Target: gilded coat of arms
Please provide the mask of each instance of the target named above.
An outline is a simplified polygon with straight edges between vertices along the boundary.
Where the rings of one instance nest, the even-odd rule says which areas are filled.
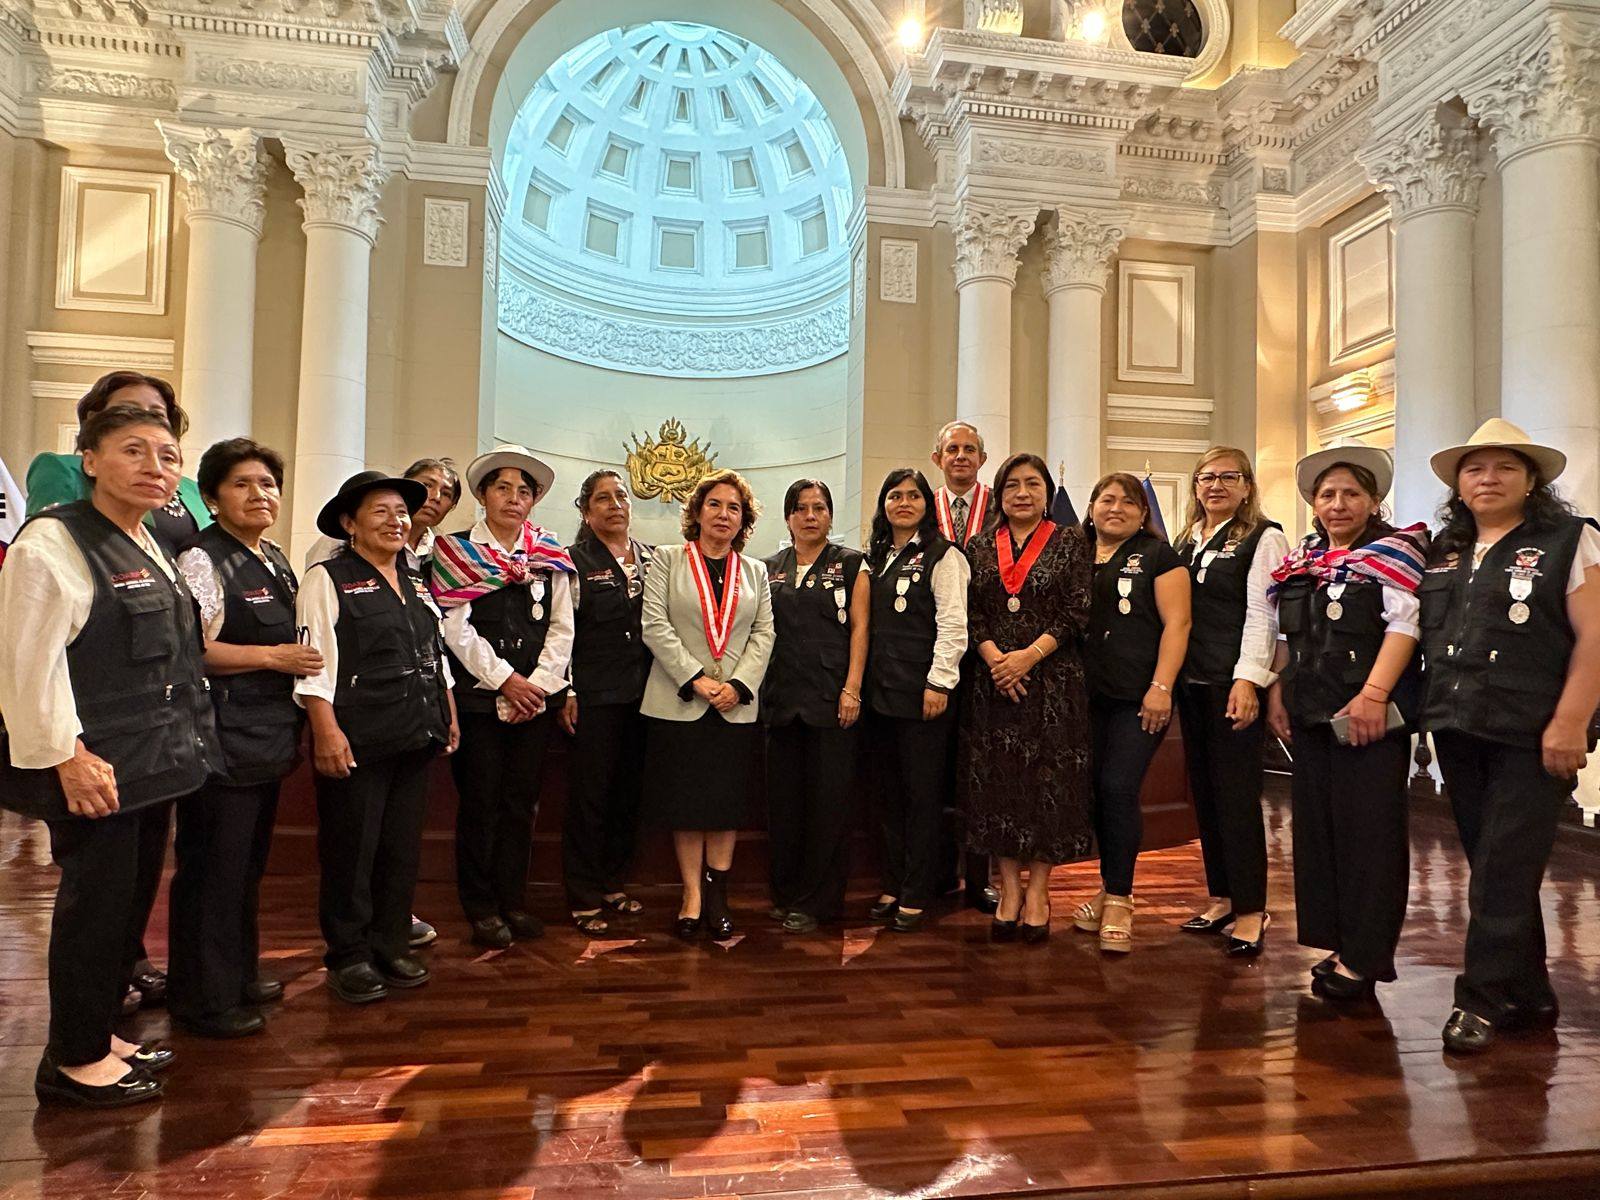
[[[680,421],[671,417],[659,427],[656,441],[646,434],[642,441],[634,434],[632,447],[624,445],[632,490],[640,499],[658,499],[665,503],[687,501],[699,481],[715,469],[716,454],[710,452],[709,445],[702,447],[698,438],[686,444],[687,433]]]

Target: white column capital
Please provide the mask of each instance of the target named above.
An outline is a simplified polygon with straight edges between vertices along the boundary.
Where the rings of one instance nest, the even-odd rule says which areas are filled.
[[[337,141],[315,138],[285,137],[283,141],[287,163],[305,193],[299,203],[305,215],[303,227],[332,226],[354,232],[373,244],[383,220],[378,211],[381,191],[390,174],[381,157],[379,146],[369,141]]]
[[[1393,140],[1359,150],[1357,157],[1376,186],[1389,195],[1396,215],[1401,221],[1419,213],[1442,208],[1476,210],[1483,173],[1476,156],[1476,131],[1459,122],[1447,120],[1438,109],[1431,109]]]
[[[1038,208],[1009,207],[968,200],[960,204],[953,227],[956,253],[954,267],[958,288],[979,280],[997,280],[1011,287],[1015,284],[1019,254],[1032,232],[1038,217]]]
[[[1064,288],[1076,286],[1090,287],[1103,293],[1108,282],[1110,264],[1125,236],[1129,215],[1126,211],[1096,210],[1074,210],[1059,208],[1046,232],[1043,286],[1047,297]]]
[[[1559,24],[1542,40],[1509,53],[1500,60],[1491,81],[1467,96],[1468,113],[1494,136],[1495,151],[1502,166],[1522,154],[1551,144],[1578,141],[1600,144],[1600,30],[1578,30]]]
[[[257,238],[262,232],[267,161],[258,132],[247,128],[222,128],[157,120],[167,156],[184,182],[188,222],[200,218],[228,221],[248,229]]]

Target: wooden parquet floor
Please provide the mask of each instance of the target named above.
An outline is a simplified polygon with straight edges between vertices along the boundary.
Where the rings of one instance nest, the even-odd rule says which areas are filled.
[[[1545,896],[1563,1018],[1556,1033],[1508,1040],[1486,1059],[1450,1061],[1439,1048],[1464,921],[1465,870],[1449,823],[1430,801],[1415,819],[1412,904],[1397,982],[1381,990],[1381,1005],[1341,1015],[1308,994],[1305,971],[1321,955],[1294,945],[1287,816],[1281,802],[1271,812],[1273,925],[1264,957],[1252,963],[1225,962],[1217,942],[1177,931],[1203,889],[1195,846],[1151,853],[1141,861],[1136,952],[1110,960],[1065,915],[1094,886],[1092,863],[1057,871],[1054,938],[1041,948],[989,945],[984,917],[951,913],[918,935],[896,937],[859,922],[804,938],[769,926],[757,886],[737,895],[744,934],[733,945],[682,946],[665,932],[676,901],[666,888],[648,892],[645,916],[594,941],[561,924],[542,941],[490,956],[467,947],[448,886],[426,885],[418,909],[441,924],[430,986],[359,1010],[338,1003],[322,985],[312,880],[271,877],[264,892],[265,953],[289,992],[263,1036],[229,1044],[172,1036],[180,1055],[163,1105],[108,1115],[35,1110],[30,1081],[45,1031],[43,946],[54,879],[41,838],[7,817],[0,830],[0,1192],[12,1197],[330,1198],[407,1196],[593,1198],[1083,1195],[1226,1198],[1424,1194],[1459,1198],[1600,1196],[1600,855],[1560,847]],[[164,1013],[139,1017],[143,1037],[168,1036]],[[545,888],[547,917],[558,916],[559,893]]]

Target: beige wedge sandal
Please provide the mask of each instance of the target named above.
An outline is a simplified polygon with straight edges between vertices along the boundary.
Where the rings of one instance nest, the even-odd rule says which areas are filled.
[[[1128,953],[1132,948],[1132,928],[1134,901],[1132,897],[1106,896],[1103,901],[1101,922],[1098,928],[1100,948],[1103,952]],[[1113,913],[1126,914],[1122,919],[1114,918]]]
[[[1078,930],[1089,933],[1098,933],[1101,926],[1102,910],[1107,894],[1102,890],[1094,899],[1083,903],[1073,911],[1073,924]]]

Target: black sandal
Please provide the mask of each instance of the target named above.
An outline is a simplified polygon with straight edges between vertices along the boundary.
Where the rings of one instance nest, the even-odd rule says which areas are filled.
[[[644,910],[644,905],[639,901],[621,893],[618,897],[603,897],[602,902],[604,906],[614,912],[625,915],[636,915]]]
[[[609,928],[607,921],[601,916],[599,910],[586,913],[575,912],[571,913],[572,919],[576,927],[581,931],[591,936],[606,933]]]

